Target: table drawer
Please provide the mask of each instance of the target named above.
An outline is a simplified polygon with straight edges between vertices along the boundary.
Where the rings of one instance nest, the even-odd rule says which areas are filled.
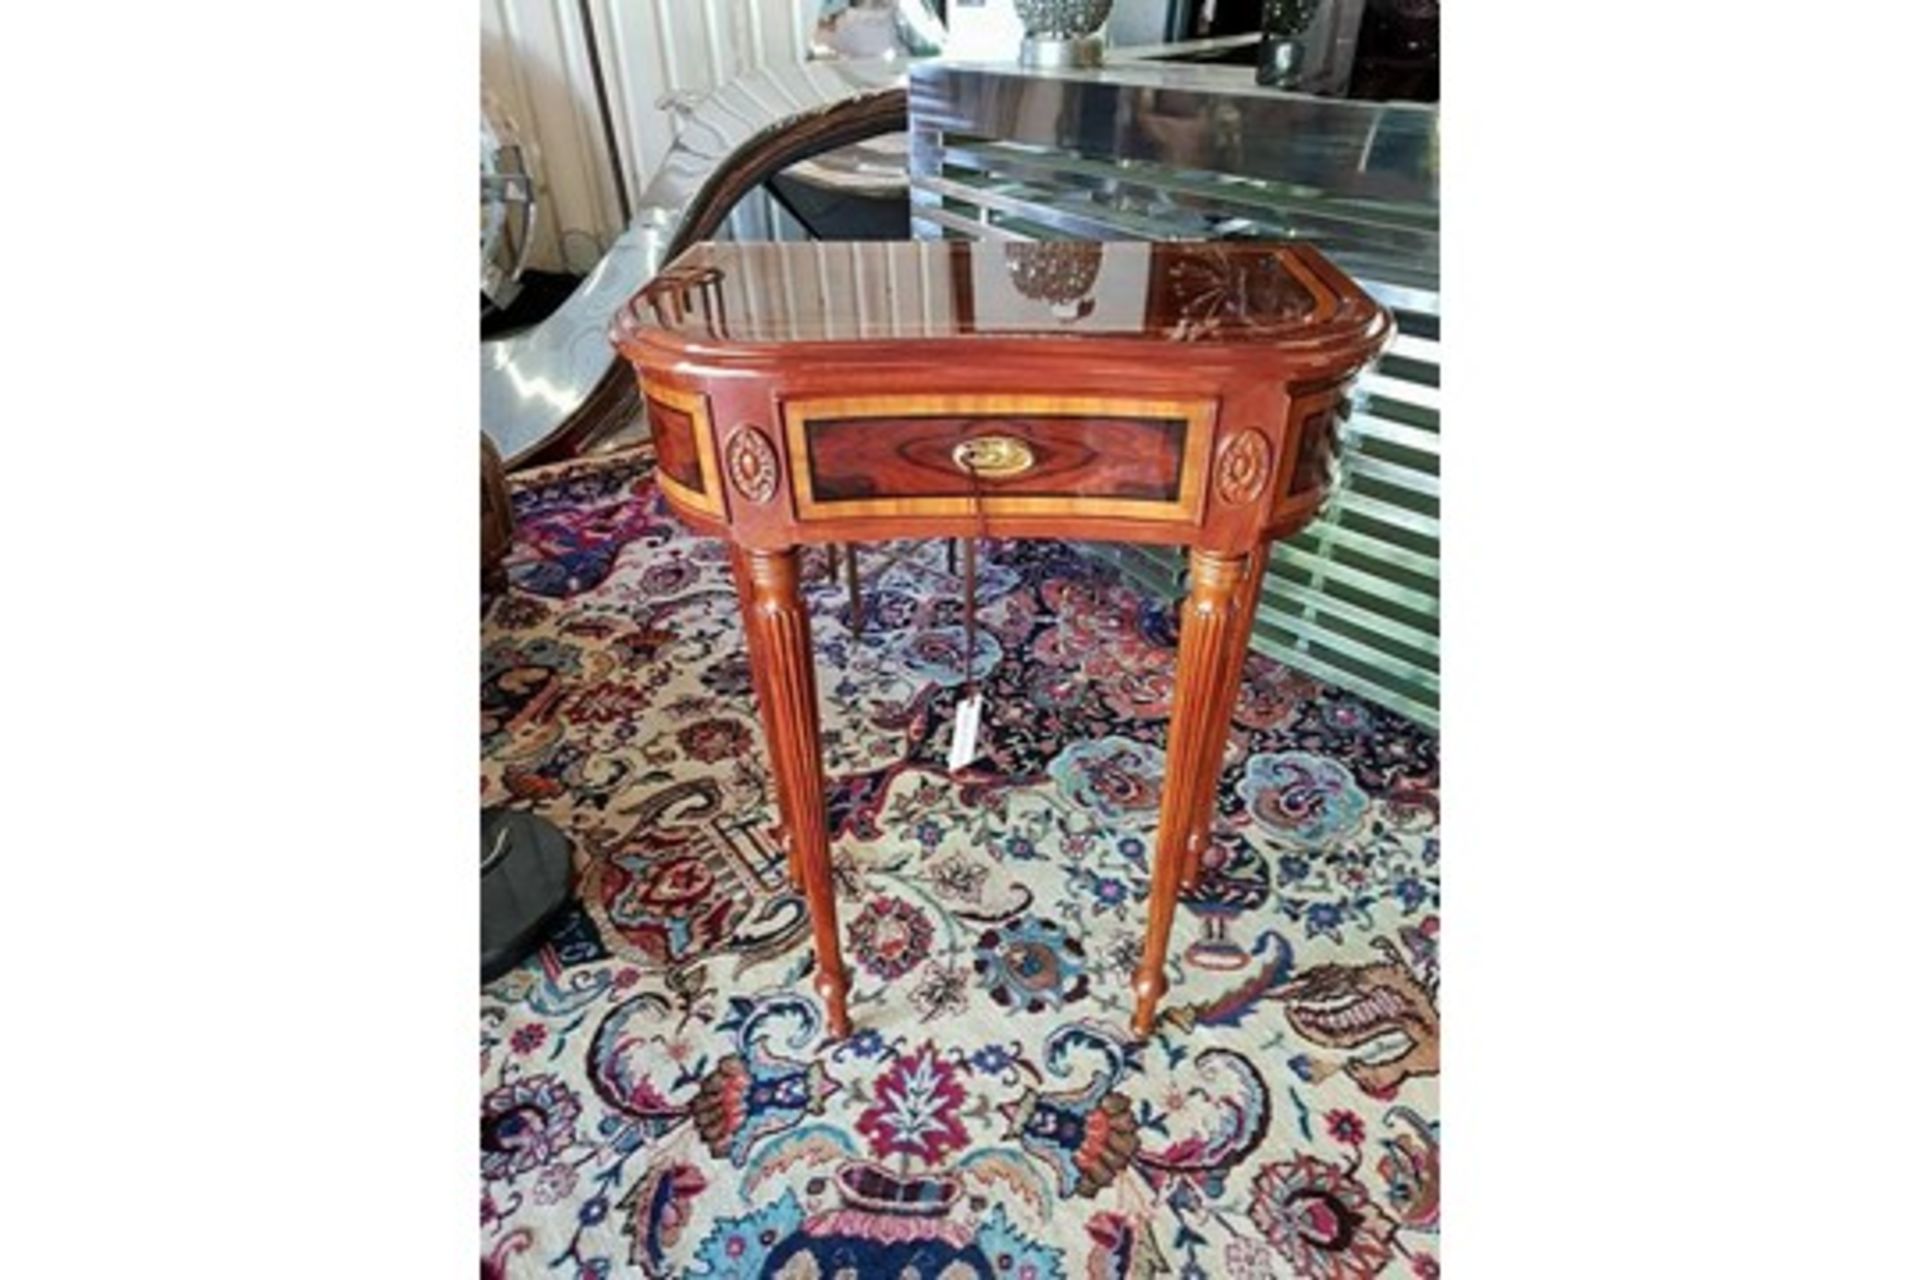
[[[797,399],[786,406],[789,449],[794,462],[798,513],[804,520],[963,514],[973,511],[976,492],[986,514],[1087,514],[1151,520],[1196,519],[1212,419],[1212,401],[986,395]]]

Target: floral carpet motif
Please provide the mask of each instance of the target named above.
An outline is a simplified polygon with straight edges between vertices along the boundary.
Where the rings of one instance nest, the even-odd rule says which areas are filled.
[[[807,559],[837,886],[856,1034],[833,1043],[813,991],[804,904],[787,883],[726,550],[686,532],[662,506],[643,452],[523,476],[509,586],[483,614],[482,801],[541,812],[574,841],[579,901],[542,949],[481,992],[480,1202],[482,1270],[494,1276],[1010,1279],[1438,1276],[1438,768],[1434,737],[1391,712],[1251,654],[1202,878],[1177,912],[1161,1028],[1143,1043],[1126,1034],[1170,712],[1178,612],[1065,543],[984,544],[976,664],[986,704],[981,758],[956,774],[945,768],[961,665],[962,592],[939,543],[863,548],[865,627],[853,637],[846,593],[812,552]]]

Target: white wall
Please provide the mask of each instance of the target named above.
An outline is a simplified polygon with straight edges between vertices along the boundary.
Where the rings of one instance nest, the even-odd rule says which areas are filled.
[[[482,79],[533,148],[540,206],[530,265],[542,269],[587,271],[624,226],[597,103],[581,14],[583,1],[591,10],[628,200],[633,205],[674,141],[675,116],[658,105],[666,94],[701,92],[768,61],[796,59],[805,50],[819,0],[482,0]]]
[[[700,93],[764,63],[799,59],[808,47],[822,0],[481,0],[482,80],[532,149],[540,208],[529,266],[550,270],[588,271],[625,226],[596,97],[582,6],[590,13],[629,207],[634,207],[673,143],[678,116],[659,105],[667,95]],[[961,56],[1010,57],[1017,51],[1020,27],[1009,0],[948,1],[952,42]],[[1166,0],[1119,0],[1112,21],[1115,39],[1158,41]]]
[[[538,209],[530,266],[551,270],[585,270],[596,260],[621,223],[592,89],[590,68],[577,0],[481,0],[481,78],[483,88],[494,96],[532,152],[530,162],[536,174]]]

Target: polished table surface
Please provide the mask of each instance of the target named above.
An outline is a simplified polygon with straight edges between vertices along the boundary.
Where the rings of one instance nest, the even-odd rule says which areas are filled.
[[[757,693],[765,720],[790,869],[808,901],[818,962],[816,985],[837,1035],[848,1029],[825,821],[813,663],[795,553],[805,543],[982,534],[1176,544],[1191,550],[1143,961],[1134,977],[1136,1034],[1152,1030],[1176,900],[1210,841],[1215,789],[1268,546],[1311,520],[1334,482],[1347,387],[1390,336],[1388,314],[1312,247],[1294,242],[930,242],[697,245],[672,262],[617,315],[611,337],[640,377],[666,500],[693,528],[731,543]]]

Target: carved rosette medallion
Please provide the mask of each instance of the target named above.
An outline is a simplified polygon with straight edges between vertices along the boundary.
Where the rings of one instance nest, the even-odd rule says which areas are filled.
[[[1235,433],[1227,440],[1220,453],[1216,471],[1217,490],[1221,499],[1231,505],[1244,505],[1254,500],[1265,485],[1271,463],[1271,449],[1264,435],[1255,430],[1247,429]]]
[[[732,435],[727,445],[725,455],[726,470],[737,492],[748,501],[762,505],[772,500],[778,485],[778,463],[771,443],[764,433],[752,426],[743,426]]]

